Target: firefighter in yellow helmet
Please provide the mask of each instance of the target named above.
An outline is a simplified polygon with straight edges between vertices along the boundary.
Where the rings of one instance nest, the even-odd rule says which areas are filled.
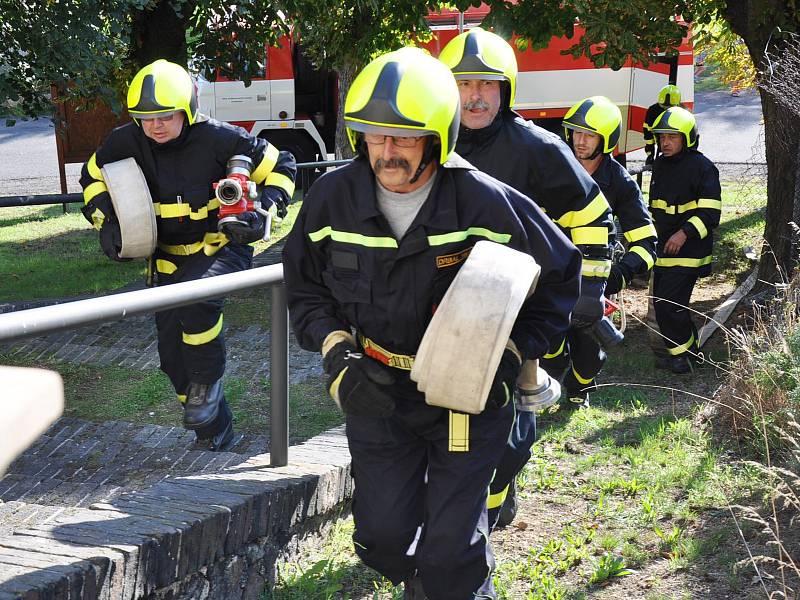
[[[557,136],[527,121],[512,110],[517,92],[517,63],[513,48],[500,36],[480,28],[474,28],[456,37],[442,50],[439,59],[450,68],[458,83],[461,100],[461,124],[456,151],[477,168],[505,183],[534,200],[583,253],[581,296],[573,314],[573,327],[589,327],[598,322],[604,311],[603,291],[611,264],[608,242],[613,225],[608,203],[597,185],[582,168],[564,142]],[[536,413],[519,411],[507,450],[492,484],[490,502],[490,521],[505,526],[513,520],[515,512],[515,476],[528,460],[536,435]],[[569,350],[564,336],[552,337],[550,347],[539,357],[541,364],[554,379],[561,379],[570,367]],[[570,410],[586,406],[586,399],[582,396],[564,398],[559,406]]]
[[[396,584],[404,580],[406,597],[435,599],[495,598],[491,582],[493,559],[488,543],[487,489],[514,419],[510,394],[524,358],[543,354],[551,337],[562,335],[578,293],[580,254],[527,197],[478,171],[452,152],[458,133],[460,102],[455,80],[442,64],[418,48],[406,48],[377,57],[358,75],[347,94],[344,116],[349,138],[359,156],[350,164],[320,177],[309,192],[282,252],[292,326],[303,349],[322,352],[331,395],[345,414],[356,489],[353,504],[355,549],[364,562]],[[487,238],[534,256],[543,269],[537,288],[520,313],[494,379],[485,411],[474,416],[428,405],[409,375],[416,351],[432,315],[475,243]]]
[[[661,88],[658,95],[657,102],[648,107],[643,124],[644,147],[646,155],[646,164],[651,164],[655,158],[656,148],[656,140],[652,127],[656,120],[664,111],[673,106],[682,106],[681,101],[682,99],[680,90],[677,85],[671,84],[667,84]]]
[[[256,183],[262,206],[288,204],[294,191],[295,163],[292,155],[277,149],[265,140],[253,137],[240,128],[215,121],[198,112],[194,81],[182,66],[160,59],[141,69],[131,81],[127,96],[127,109],[134,121],[114,130],[83,167],[80,180],[84,193],[83,214],[98,231],[101,248],[108,257],[117,261],[122,244],[119,226],[101,169],[104,165],[132,157],[144,174],[155,208],[159,243],[151,260],[158,286],[244,270],[252,265],[253,243],[265,235],[266,217],[255,212],[245,212],[228,222],[222,230],[218,227],[219,204],[211,184],[225,177],[227,160],[238,154],[253,162],[252,180]],[[183,423],[211,450],[224,449],[233,439],[232,414],[223,394],[222,378],[226,357],[223,333],[222,298],[155,313],[161,369],[168,375],[184,410]]]
[[[719,173],[714,164],[698,150],[699,136],[694,115],[682,107],[671,107],[661,114],[653,125],[653,132],[657,136],[660,154],[654,162],[649,194],[649,205],[658,236],[658,251],[653,278],[654,309],[659,328],[665,344],[666,356],[659,360],[658,365],[677,374],[689,373],[698,358],[698,335],[688,308],[694,286],[698,278],[710,275],[712,266],[713,230],[719,225],[722,205]]]
[[[654,265],[656,250],[656,232],[639,188],[623,166],[614,159],[613,152],[619,140],[622,120],[619,108],[605,96],[594,96],[578,102],[568,111],[563,120],[565,137],[581,165],[599,186],[609,203],[627,243],[625,254],[612,265],[605,295],[616,294],[627,285],[635,274],[647,273]],[[594,387],[596,377],[605,362],[607,347],[621,340],[621,335],[616,335],[611,322],[604,317],[603,330],[608,336],[586,335],[581,329],[570,333],[569,344],[575,373],[566,373],[564,385],[571,395],[586,394]],[[575,374],[580,373],[580,381]]]

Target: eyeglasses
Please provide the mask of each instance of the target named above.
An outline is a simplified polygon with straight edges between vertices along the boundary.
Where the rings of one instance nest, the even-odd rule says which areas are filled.
[[[363,135],[365,140],[368,144],[375,145],[384,145],[387,138],[391,138],[394,145],[405,148],[411,148],[416,146],[421,138],[422,137],[408,136],[397,136],[367,133]]]

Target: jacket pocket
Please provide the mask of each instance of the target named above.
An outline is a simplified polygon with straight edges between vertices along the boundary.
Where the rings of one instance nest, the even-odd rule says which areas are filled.
[[[356,273],[346,274],[333,270],[322,271],[322,277],[323,281],[337,301],[343,305],[354,303],[361,303],[368,304],[372,302],[372,290],[371,281]]]
[[[207,209],[209,202],[214,196],[214,194],[210,185],[204,184],[187,187],[184,192],[183,202],[189,204],[193,213],[203,212]]]

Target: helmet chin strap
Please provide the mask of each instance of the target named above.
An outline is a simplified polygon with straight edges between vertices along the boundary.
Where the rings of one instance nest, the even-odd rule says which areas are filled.
[[[433,141],[433,136],[426,136],[425,143],[425,147],[421,161],[413,177],[409,182],[412,184],[416,182],[428,166],[433,159],[436,146]]]

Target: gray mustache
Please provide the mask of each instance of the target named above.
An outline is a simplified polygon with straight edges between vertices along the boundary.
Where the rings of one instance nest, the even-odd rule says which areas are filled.
[[[379,158],[374,165],[374,169],[376,173],[380,171],[385,168],[401,168],[410,173],[411,169],[410,165],[407,160],[400,158],[393,158],[386,160]]]
[[[490,107],[488,103],[482,100],[471,101],[467,102],[463,105],[463,109],[466,110],[481,109],[488,110]]]

